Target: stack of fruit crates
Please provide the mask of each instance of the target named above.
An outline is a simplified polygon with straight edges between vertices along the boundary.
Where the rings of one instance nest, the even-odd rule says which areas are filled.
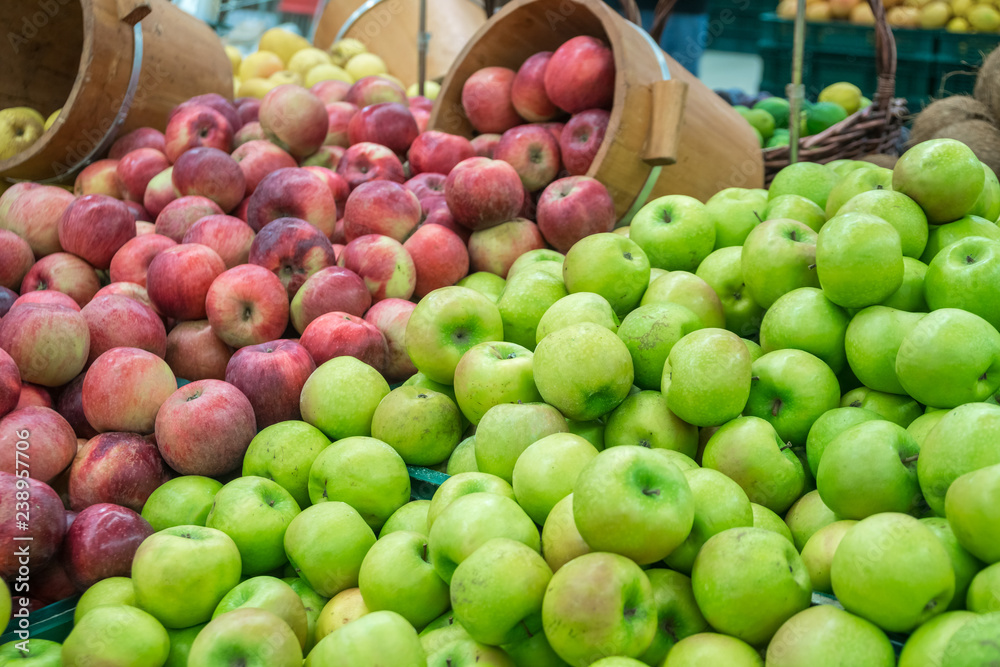
[[[761,29],[760,17],[763,13],[773,11],[773,0],[709,0],[708,5],[709,18],[706,48],[714,50],[747,53],[757,53],[757,44]]]

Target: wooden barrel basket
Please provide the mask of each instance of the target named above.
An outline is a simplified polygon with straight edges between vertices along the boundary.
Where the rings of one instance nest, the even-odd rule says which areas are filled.
[[[625,224],[647,200],[670,194],[685,194],[704,201],[726,187],[763,188],[764,170],[759,141],[751,128],[731,106],[661,50],[648,34],[599,0],[515,0],[501,9],[476,33],[456,59],[443,83],[428,128],[470,137],[475,133],[460,103],[463,84],[474,72],[486,66],[502,66],[517,70],[530,55],[540,51],[553,51],[573,36],[586,35],[606,40],[613,51],[616,68],[614,101],[606,136],[587,174],[605,183],[614,199],[620,224]]]
[[[336,41],[346,38],[358,39],[372,52],[382,57],[391,73],[409,86],[418,81],[417,62],[420,0],[328,0],[317,24],[313,43],[319,48],[326,50]],[[441,80],[464,45],[487,20],[487,11],[479,0],[427,0],[426,29],[430,36],[427,45],[426,80]]]
[[[4,0],[0,5],[0,23],[8,33],[0,46],[0,107],[29,106],[47,116],[62,107],[58,120],[28,149],[0,163],[0,180],[70,181],[86,163],[104,155],[116,136],[146,125],[164,130],[169,112],[179,103],[201,93],[218,93],[232,100],[233,90],[231,65],[215,32],[208,26],[165,0]]]

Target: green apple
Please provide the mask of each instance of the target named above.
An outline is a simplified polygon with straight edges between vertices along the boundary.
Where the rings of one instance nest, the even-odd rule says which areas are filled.
[[[576,558],[555,572],[546,591],[542,607],[542,617],[545,634],[556,653],[573,667],[586,667],[601,658],[610,655],[637,657],[649,648],[657,632],[657,608],[651,584],[647,576],[633,561],[614,553],[591,553]]]
[[[84,667],[88,665],[106,665],[110,667],[161,667],[166,660],[170,649],[169,637],[163,625],[152,615],[133,606],[120,605],[99,607],[93,610],[76,623],[62,645],[62,664],[66,667]]]
[[[491,474],[478,472],[470,472],[457,474],[444,481],[434,494],[427,512],[427,524],[428,530],[432,527],[438,516],[453,502],[460,497],[475,493],[495,493],[515,501],[515,496],[512,486],[506,481],[501,478]]]
[[[764,109],[746,109],[748,110],[739,109],[740,112],[750,125],[759,133],[763,140],[767,140],[774,134],[775,126],[775,119],[769,112]]]
[[[692,572],[692,584],[695,598],[708,623],[714,628],[756,646],[765,645],[785,621],[810,605],[812,590],[808,572],[794,546],[777,533],[753,527],[740,527],[726,530],[711,537],[700,550]]]
[[[75,607],[73,619],[74,624],[78,624],[85,615],[96,608],[106,606],[119,606],[123,605],[136,606],[134,589],[131,579],[127,577],[110,577],[97,582],[88,588],[80,597]],[[11,599],[8,594],[7,599]]]
[[[244,457],[242,475],[247,476],[260,476],[275,481],[289,492],[302,509],[311,505],[308,490],[308,472],[318,454],[330,444],[330,440],[317,428],[303,421],[290,420],[271,425],[260,431],[251,442]]]
[[[823,165],[807,162],[798,162],[783,168],[775,176],[769,188],[769,201],[779,196],[789,194],[797,194],[812,201],[825,210],[830,193],[840,180],[840,176],[832,170]]]
[[[976,236],[994,240],[1000,240],[1000,229],[993,221],[970,214],[952,222],[944,224],[930,226],[927,246],[920,257],[921,261],[928,265],[944,248],[963,239]]]
[[[908,257],[903,257],[904,271],[903,282],[899,289],[883,301],[881,305],[910,312],[923,313],[928,312],[924,291],[924,282],[928,266],[919,260]]]
[[[292,630],[299,642],[300,646],[304,651],[308,635],[308,623],[304,605],[301,599],[291,586],[280,579],[268,576],[258,576],[247,579],[235,587],[223,597],[213,614],[213,619],[240,608],[253,608],[268,611],[284,621]]]
[[[1000,333],[987,321],[975,314],[955,308],[944,308],[928,314],[904,336],[895,361],[896,374],[904,390],[921,404],[943,408],[952,408],[966,403],[981,401],[991,396],[1000,385]]]
[[[698,317],[704,326],[718,328],[725,328],[725,311],[718,294],[706,281],[694,274],[684,271],[671,271],[652,282],[641,300],[640,306],[656,304],[677,304],[687,308]]]
[[[369,551],[363,560],[359,574],[359,587],[366,607],[371,611],[388,610],[398,613],[417,629],[422,628],[449,609],[449,587],[440,578],[428,560],[428,545],[426,536],[415,532],[399,531],[381,537]]]
[[[989,220],[996,221],[1000,216],[1000,180],[990,166],[981,162],[983,168],[984,176],[984,187],[979,197],[969,214],[985,218]]]
[[[975,575],[984,568],[984,563],[967,551],[959,542],[948,520],[940,517],[927,517],[919,520],[937,536],[948,552],[955,575],[955,593],[949,606],[950,610],[964,609],[966,605],[966,598],[970,583]]]
[[[966,473],[955,479],[948,489],[945,500],[945,514],[959,543],[973,555],[988,564],[1000,562],[1000,506],[996,503],[1000,487],[1000,463]]]
[[[208,621],[215,608],[226,593],[238,584],[242,567],[239,550],[236,544],[226,533],[212,528],[196,526],[176,526],[159,531],[145,539],[136,551],[132,564],[131,575],[137,605],[153,615],[167,628],[184,628]]]
[[[662,560],[685,541],[692,529],[695,512],[695,501],[684,473],[666,460],[648,449],[637,446],[621,446],[604,450],[581,471],[573,490],[573,511],[575,523],[582,537],[592,549],[625,555],[641,565]]]
[[[819,287],[819,280],[816,268],[817,233],[803,223],[789,219],[773,219],[758,225],[748,236],[742,250],[742,273],[744,281],[755,301],[764,308],[768,308],[782,295],[800,287]]]
[[[753,526],[759,528],[771,531],[784,537],[790,542],[794,544],[792,534],[788,526],[781,517],[771,510],[763,506],[756,503],[751,503],[753,518]]]
[[[329,439],[334,440],[352,436],[370,436],[372,416],[381,401],[389,392],[389,385],[379,372],[370,366],[351,356],[334,357],[320,366],[310,375],[303,387],[300,399],[300,407],[303,420],[322,431]]]
[[[374,531],[379,531],[393,513],[409,501],[411,488],[409,474],[405,462],[393,447],[377,438],[351,437],[339,441],[322,451],[315,460],[309,472],[309,491],[312,504],[331,501],[345,502],[357,511]],[[422,391],[427,394],[431,392],[410,387],[404,387],[394,391],[409,390]],[[376,424],[380,413],[376,412]]]
[[[650,268],[650,277],[649,284],[651,285],[657,279],[670,272],[663,269],[655,268]]]
[[[807,436],[806,445],[807,460],[811,473],[815,476],[818,472],[820,461],[828,445],[839,435],[849,428],[865,422],[882,419],[877,413],[861,408],[843,407],[829,410],[819,417],[813,424]]]
[[[617,234],[601,233],[588,236],[575,243],[566,256],[563,266],[563,277],[568,293],[592,292],[603,296],[610,304],[620,318],[624,316],[638,305],[649,283],[650,261],[645,252],[631,239]]]
[[[689,333],[704,327],[702,321],[687,307],[672,303],[642,305],[625,317],[618,330],[618,336],[625,344],[632,358],[635,384],[642,389],[659,389],[661,385],[663,368],[672,347],[682,338]]]
[[[285,533],[284,544],[288,559],[298,573],[316,592],[325,597],[332,597],[343,590],[357,586],[359,570],[364,557],[376,541],[373,531],[361,515],[348,504],[337,501],[330,501],[309,507],[293,519]],[[337,535],[337,540],[330,540],[329,535]]]
[[[877,626],[866,620],[831,605],[819,605],[805,610],[792,617],[778,630],[767,649],[766,664],[775,667],[799,667],[805,665],[816,667],[833,667],[841,665],[853,665],[869,667],[896,667],[896,654],[887,636]],[[860,170],[852,173],[862,173],[875,170]]]
[[[899,659],[898,667],[926,667],[930,665],[942,665],[947,645],[954,634],[969,621],[976,619],[978,615],[965,611],[949,611],[931,619],[917,628],[907,639],[902,649]]]
[[[147,499],[142,509],[142,517],[147,520],[155,531],[178,525],[195,525],[204,526],[216,494],[222,487],[222,483],[212,478],[195,475],[186,475],[169,480],[154,490]]]
[[[282,618],[267,610],[253,607],[244,607],[219,615],[203,628],[192,644],[188,660],[189,667],[214,667],[218,665],[244,665],[248,667],[297,667],[302,664],[303,654],[299,638]]]
[[[657,632],[651,645],[639,658],[646,665],[662,665],[665,657],[680,640],[708,629],[708,624],[698,607],[694,597],[690,577],[672,570],[658,568],[646,571],[653,593],[657,614]]]
[[[672,412],[684,421],[697,426],[718,426],[738,416],[746,405],[751,389],[751,362],[748,348],[736,334],[723,329],[709,328],[695,331],[685,336],[672,347],[663,371],[661,390]]]
[[[287,562],[283,544],[285,531],[292,520],[301,510],[289,492],[275,482],[261,477],[249,476],[238,478],[228,483],[217,493],[206,523],[207,527],[222,531],[235,542],[240,551],[243,576],[253,576],[274,570]]]
[[[480,293],[467,287],[450,286],[437,289],[422,298],[412,313],[407,324],[405,340],[407,352],[416,367],[431,379],[444,384],[452,384],[457,364],[463,354],[472,347],[483,342],[503,340],[504,328],[497,305]]]
[[[179,629],[169,629],[167,630],[170,641],[170,651],[167,659],[163,667],[187,667],[191,649],[193,643],[202,629],[208,624],[200,624],[189,628]]]
[[[927,436],[947,413],[947,410],[940,409],[929,412],[919,416],[911,422],[907,429],[917,442],[922,446]]]
[[[841,519],[831,509],[824,504],[817,490],[813,490],[805,494],[790,508],[785,516],[785,522],[792,536],[793,542],[800,553],[811,537],[822,528]]]
[[[742,272],[742,246],[720,248],[705,258],[696,271],[696,275],[710,285],[719,297],[724,312],[725,328],[741,336],[753,336],[758,332],[765,310],[754,300],[753,296],[746,287]]]
[[[402,616],[391,611],[376,611],[368,614],[324,637],[308,656],[304,667],[363,667],[384,664],[396,667],[427,667],[427,658],[416,631]]]
[[[875,166],[872,168],[855,170],[843,176],[830,192],[825,209],[825,213],[828,219],[832,218],[842,211],[842,207],[848,202],[859,195],[870,192],[891,191],[892,170]]]
[[[323,638],[346,625],[355,621],[369,613],[358,587],[346,589],[330,598],[321,611],[315,626],[315,643],[318,644]]]
[[[307,638],[304,653],[308,653],[316,643],[315,631],[320,615],[328,600],[314,591],[301,577],[289,577],[283,579],[299,597],[305,610],[307,619]]]
[[[810,576],[813,590],[821,593],[832,594],[833,590],[830,576],[830,572],[834,555],[840,542],[849,529],[859,522],[852,520],[840,520],[824,526],[814,533],[806,542],[801,551],[801,556]]]
[[[486,644],[497,645],[521,641],[540,631],[542,600],[553,573],[538,551],[518,541],[502,538],[496,538],[488,541],[457,566],[451,582],[451,602],[455,617],[475,640]]]
[[[567,419],[567,423],[570,433],[581,436],[597,448],[599,451],[605,449],[604,438],[604,434],[605,426],[603,421],[598,419],[583,421],[578,421]]]
[[[527,640],[511,644],[506,644],[502,648],[512,662],[513,667],[568,667],[567,663],[555,653],[545,636],[544,632],[538,632]]]
[[[871,621],[887,632],[909,632],[934,616],[945,611],[953,596],[955,588],[955,576],[947,551],[933,532],[912,516],[896,513],[882,513],[864,519],[850,529],[838,545],[831,568],[831,579],[834,593],[845,609]]]
[[[898,352],[903,340],[924,317],[924,313],[912,313],[883,306],[871,306],[860,311],[850,321],[845,340],[847,358],[853,372],[864,385],[878,391],[897,394],[906,394],[896,375],[895,363]]]
[[[591,322],[604,327],[613,332],[617,332],[620,320],[606,299],[600,295],[588,292],[579,292],[563,297],[549,307],[540,319],[536,333],[536,344],[546,336],[565,327],[583,322]]]
[[[541,318],[551,305],[568,295],[561,273],[537,269],[524,271],[510,278],[497,305],[502,318],[504,338],[507,342],[514,343],[531,350],[535,347],[538,324]],[[541,262],[536,265],[542,267],[555,266],[555,262]]]
[[[698,447],[698,428],[680,419],[667,406],[666,400],[659,391],[640,391],[629,396],[606,418],[605,437],[605,447],[635,445],[655,449],[667,449],[677,451],[692,459],[696,455]]]
[[[592,667],[644,667],[647,663],[635,659],[619,656],[610,656],[591,663]]]
[[[543,525],[555,504],[571,493],[581,470],[598,455],[598,450],[584,438],[570,433],[556,433],[544,437],[527,447],[518,458],[513,471],[512,484],[516,501],[537,524]]]
[[[802,223],[817,233],[826,221],[824,209],[811,200],[796,194],[786,194],[769,199],[763,214],[763,221],[782,219],[791,219]]]
[[[782,441],[804,446],[811,425],[825,412],[837,407],[840,401],[839,383],[833,371],[819,358],[807,352],[794,349],[784,349],[766,353],[752,364],[752,380],[749,398],[744,411],[745,415],[759,417],[771,422]]]
[[[482,294],[495,304],[498,302],[501,295],[506,284],[506,280],[500,276],[489,272],[481,271],[472,273],[461,279],[456,285],[462,287],[472,289]],[[511,275],[512,271],[508,273],[508,277]]]
[[[549,263],[556,265],[561,273],[562,268],[562,264],[565,259],[565,255],[553,249],[543,248],[528,251],[517,258],[511,266],[508,272],[508,280],[522,270],[535,270],[541,265],[548,269]]]
[[[631,356],[627,347],[617,335],[600,326],[590,323],[582,323],[565,328],[546,337],[536,348],[533,362],[536,386],[546,402],[560,411],[568,419],[587,421],[605,415],[619,405],[629,393],[634,379],[634,373]],[[483,468],[480,453],[481,436],[477,434],[477,460]]]
[[[929,232],[926,216],[918,204],[905,194],[886,188],[871,190],[858,194],[847,201],[840,207],[838,213],[864,213],[874,215],[886,221],[896,229],[901,238],[901,246],[904,257],[920,258],[926,248]]]
[[[715,249],[737,246],[741,246],[749,232],[762,221],[768,204],[767,192],[763,190],[740,188],[727,188],[718,192],[705,202],[705,206],[715,228]]]
[[[661,667],[699,667],[707,665],[726,665],[726,667],[764,667],[764,661],[756,650],[745,642],[727,635],[708,632],[702,632],[680,640],[667,655],[666,660]]]
[[[826,363],[835,374],[839,374],[845,367],[847,360],[845,354],[845,336],[851,319],[844,309],[830,301],[822,290],[814,287],[801,287],[780,296],[764,314],[760,329],[760,344],[764,353],[782,349],[799,349],[814,355]]]
[[[431,504],[430,500],[421,499],[412,501],[397,509],[389,518],[383,526],[379,534],[381,538],[396,531],[412,531],[426,536],[429,531],[427,523],[428,512]]]
[[[702,466],[723,473],[738,483],[751,501],[762,505],[779,514],[784,513],[802,494],[805,483],[805,473],[801,462],[779,437],[771,424],[757,417],[739,417],[725,424],[709,439],[702,456]]]
[[[946,494],[954,481],[967,473],[1000,464],[1000,447],[996,446],[1000,438],[1000,406],[987,403],[971,403],[959,407],[945,414],[934,429],[926,437],[921,448],[921,455],[918,461],[918,476],[923,494],[929,506],[939,516],[946,516]]]
[[[843,176],[856,170],[877,167],[873,163],[862,160],[840,159],[826,163],[826,167],[832,170],[839,175]],[[808,101],[804,102],[808,105]]]
[[[960,141],[949,139],[932,139],[916,145],[906,151],[893,168],[892,189],[907,195],[916,201],[927,215],[929,224],[940,224],[955,220],[969,213],[976,204],[984,186],[985,178],[981,164],[973,151]]]
[[[1000,563],[996,563],[979,571],[972,580],[967,592],[967,610],[982,614],[1000,612]]]
[[[565,419],[556,408],[541,402],[531,403],[503,403],[490,408],[483,417],[476,430],[475,456],[478,470],[501,478],[510,484],[515,464],[522,452],[539,439],[552,434],[567,432],[568,426]]]
[[[416,386],[402,386],[394,389],[383,399],[373,414],[371,432],[373,437],[386,443],[396,451],[402,462],[411,465],[436,465],[445,461],[461,440],[464,428],[461,411],[452,399],[442,393]]]
[[[942,667],[979,667],[996,663],[1000,656],[1000,611],[987,614],[982,614],[962,625],[949,640],[945,649],[943,659],[941,663]]]
[[[18,665],[22,667],[63,667],[61,655],[62,645],[54,641],[37,638],[30,638],[23,640],[15,639],[0,646],[0,664],[9,665]]]
[[[483,343],[471,348],[463,355],[456,368],[454,382],[454,390],[458,406],[466,418],[473,424],[477,424],[488,409],[500,403],[535,402],[542,400],[533,379],[533,352],[516,343],[500,341]]]
[[[913,437],[901,426],[884,420],[872,420],[850,427],[835,437],[826,448],[820,461],[816,478],[818,491],[824,503],[840,517],[859,520],[880,512],[910,512],[916,510],[921,500],[916,467],[920,447]]]
[[[522,509],[510,498],[492,493],[477,492],[461,496],[450,503],[436,518],[430,528],[429,543],[430,560],[438,574],[445,582],[450,583],[456,567],[487,541],[496,537],[505,537],[519,541],[536,550],[540,550],[540,536],[537,527]]]
[[[996,328],[1000,328],[1000,299],[996,288],[1000,283],[1000,242],[980,237],[968,237],[948,246],[938,253],[928,266],[925,281],[925,293],[928,306],[933,310],[945,308],[958,308],[977,314]]]
[[[816,247],[816,262],[819,281],[824,292],[831,301],[846,308],[861,308],[880,303],[893,294],[902,284],[904,270],[902,256],[901,238],[895,227],[875,215],[863,213],[846,213],[830,219],[819,232]]]
[[[650,201],[638,211],[631,222],[629,238],[641,248],[648,258],[650,266],[670,271],[680,270],[693,272],[705,257],[711,253],[716,243],[716,226],[707,206],[696,199],[685,195],[668,195]]]
[[[463,639],[447,646],[432,654],[428,654],[427,667],[516,667],[516,665],[503,649],[477,642],[471,639]]]
[[[905,428],[923,412],[923,408],[914,400],[908,396],[880,392],[863,386],[845,393],[842,397],[840,403],[840,407],[849,407],[862,408],[875,413],[887,420],[896,423]]]
[[[446,473],[452,476],[465,472],[474,472],[478,471],[478,466],[475,454],[475,434],[464,439],[455,449],[452,453],[447,462]]]
[[[713,469],[700,468],[683,472],[694,499],[695,513],[691,531],[685,541],[664,559],[665,564],[674,570],[689,574],[694,564],[695,559],[705,542],[714,535],[731,528],[753,526],[753,512],[748,496],[737,483],[725,475]]]
[[[590,547],[580,534],[575,522],[573,506],[573,495],[570,494],[558,502],[549,513],[542,530],[541,538],[542,554],[554,573],[567,563],[576,558],[591,551]]]
[[[764,353],[759,343],[749,339],[743,338],[743,341],[746,345],[751,356],[751,362],[755,361],[761,357]]]
[[[421,644],[426,654],[430,656],[441,650],[461,641],[471,639],[467,631],[455,620],[453,611],[449,610],[426,626],[419,634]]]

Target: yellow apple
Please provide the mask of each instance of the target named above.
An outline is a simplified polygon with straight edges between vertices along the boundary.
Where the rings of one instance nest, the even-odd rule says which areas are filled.
[[[304,78],[310,70],[319,65],[326,64],[332,64],[332,59],[329,54],[315,47],[310,47],[297,52],[288,63],[287,69],[297,73]]]
[[[304,37],[281,28],[271,28],[262,35],[257,49],[273,52],[279,56],[284,64],[288,63],[297,52],[312,46]]]
[[[224,45],[225,52],[231,63],[233,74],[235,75],[239,73],[239,68],[243,58],[242,53],[238,48],[232,45]]]
[[[351,588],[338,593],[327,602],[316,621],[315,634],[315,642],[319,643],[324,637],[347,624],[369,613],[360,592],[360,588]]]
[[[368,76],[386,74],[388,70],[384,62],[379,56],[369,53],[363,53],[354,56],[349,60],[344,68],[355,80]]]
[[[330,48],[330,53],[333,64],[343,67],[353,57],[359,54],[366,53],[367,49],[364,43],[356,39],[350,38],[345,38],[334,43]]]
[[[52,113],[45,121],[43,128],[46,131],[53,125],[58,118],[63,108],[59,108]]]
[[[351,84],[354,83],[353,77],[342,68],[332,64],[322,64],[314,67],[305,75],[304,84],[307,87],[311,87],[320,81],[331,80],[336,80]]]
[[[237,97],[246,97],[263,98],[265,94],[278,85],[278,84],[267,79],[255,77],[243,80],[237,92]]]
[[[238,75],[241,80],[245,81],[255,78],[267,79],[272,75],[284,69],[284,63],[278,55],[272,52],[265,50],[260,50],[247,56],[242,61],[239,67]]]
[[[45,118],[37,111],[28,107],[11,107],[0,111],[0,160],[7,159],[29,148],[44,132]]]
[[[268,77],[268,81],[275,83],[275,85],[280,85],[291,84],[301,86],[303,83],[303,79],[301,75],[296,72],[289,70],[282,70]]]
[[[425,81],[424,90],[424,97],[435,101],[440,91],[440,84],[434,81]],[[407,89],[406,93],[408,97],[414,97],[419,95],[419,87],[417,83],[414,83]]]

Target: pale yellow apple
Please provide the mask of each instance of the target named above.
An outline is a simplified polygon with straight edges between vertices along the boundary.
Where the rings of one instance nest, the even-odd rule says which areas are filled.
[[[356,80],[369,76],[384,74],[388,72],[386,64],[379,56],[369,53],[362,53],[352,57],[343,68]]]
[[[314,47],[303,49],[294,54],[288,63],[287,69],[297,73],[304,78],[311,69],[319,65],[328,64],[332,64],[332,60],[329,54],[324,51]]]
[[[233,81],[233,85],[234,97],[239,97],[239,92],[242,85],[242,82],[238,76],[234,76]]]
[[[435,100],[440,92],[440,84],[434,81],[425,81],[424,88],[424,96],[431,100]],[[414,97],[419,95],[419,87],[417,83],[413,83],[407,90],[406,93],[408,97]]]
[[[333,43],[330,48],[330,54],[334,64],[342,67],[354,56],[367,52],[367,48],[364,43],[356,39],[350,38],[346,38]]]
[[[292,32],[279,28],[271,28],[261,36],[258,49],[272,52],[278,55],[286,65],[297,52],[312,46],[305,38]]]
[[[316,621],[315,634],[315,642],[319,643],[324,637],[347,624],[369,613],[360,592],[360,588],[352,588],[339,592],[327,602]]]
[[[267,79],[274,74],[284,69],[284,63],[278,55],[265,49],[251,54],[242,60],[238,73],[239,78],[244,81],[255,78]]]
[[[37,111],[28,107],[11,107],[0,111],[0,160],[8,159],[30,147],[44,132],[45,118]]]
[[[231,63],[233,74],[235,75],[239,73],[239,68],[243,58],[242,53],[238,48],[232,45],[224,45],[225,52]]]
[[[303,82],[303,77],[296,72],[289,70],[283,70],[271,75],[268,79],[268,81],[273,82],[276,86],[279,85],[291,84],[301,86]]]
[[[400,88],[405,89],[406,87],[404,83],[398,78],[388,73],[377,74],[379,77],[397,84]]]
[[[304,78],[304,85],[309,88],[321,81],[334,80],[342,81],[349,84],[355,83],[353,77],[342,68],[332,64],[321,64],[311,68]]]
[[[263,98],[265,94],[278,85],[278,84],[267,79],[256,77],[242,81],[236,95],[238,97],[246,97]]]
[[[59,108],[49,115],[44,124],[43,129],[47,131],[55,122],[61,114],[62,108]]]

